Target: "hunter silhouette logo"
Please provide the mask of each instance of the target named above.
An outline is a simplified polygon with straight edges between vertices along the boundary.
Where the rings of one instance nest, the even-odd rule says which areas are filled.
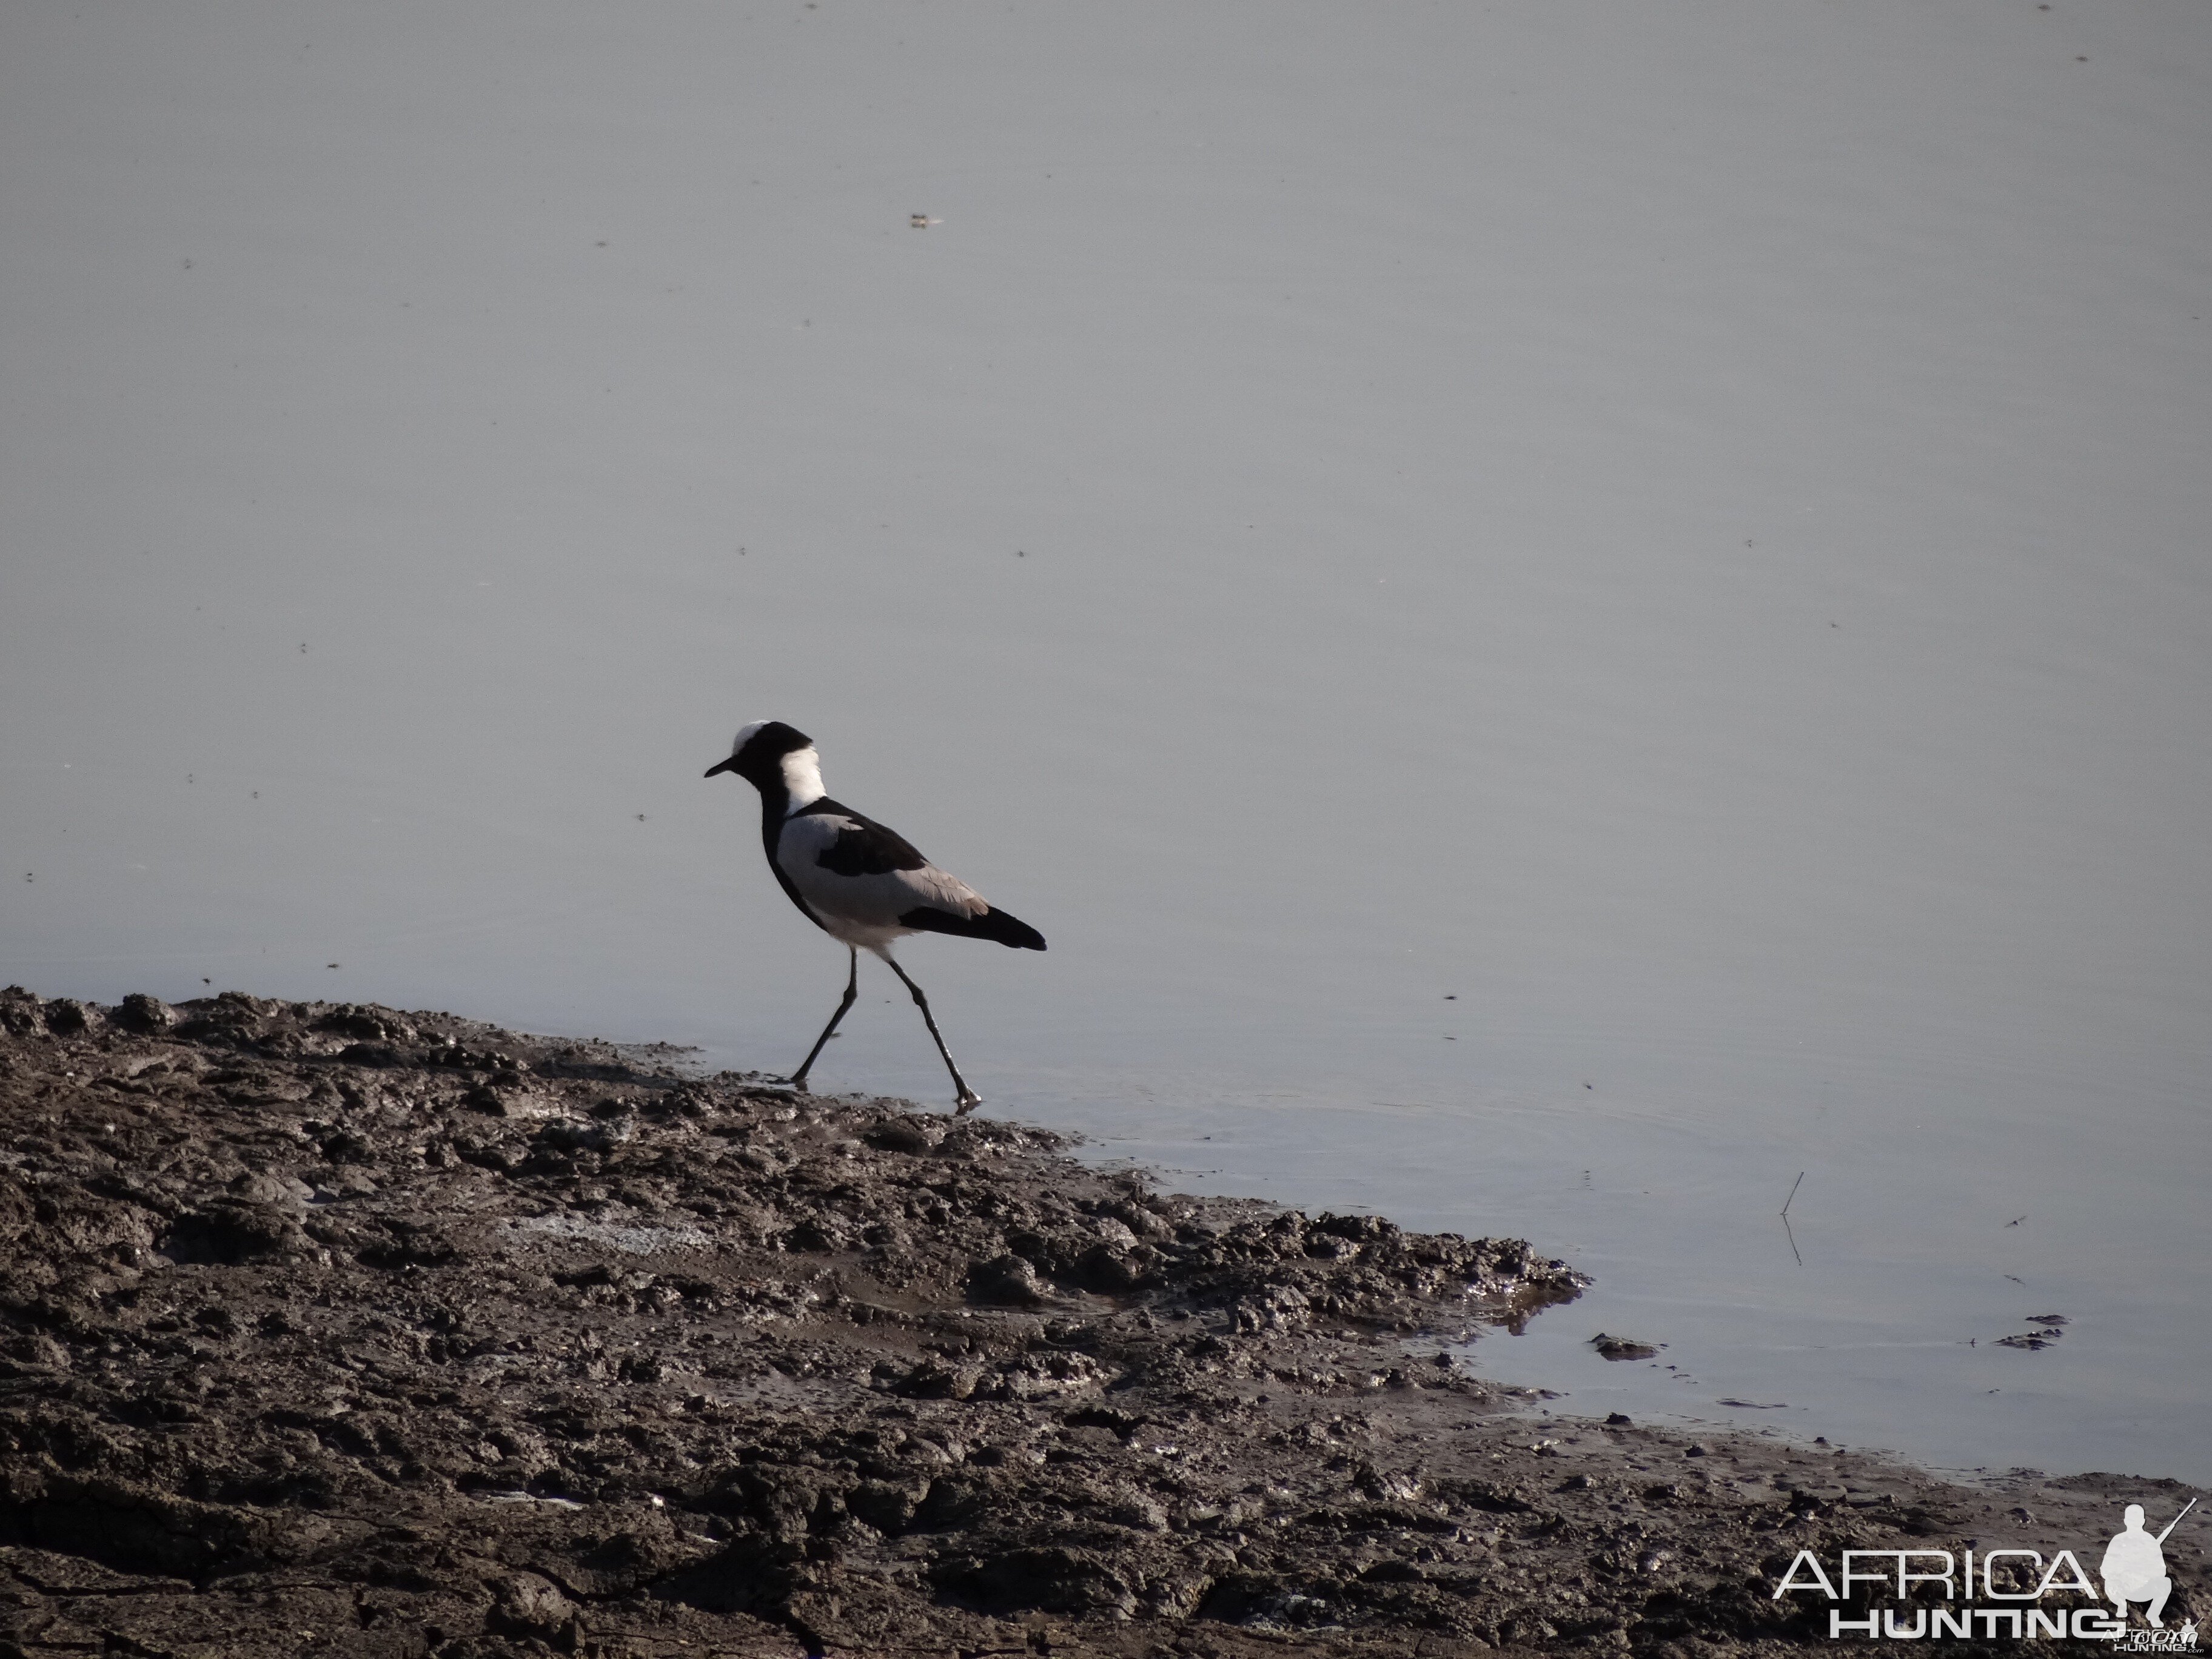
[[[2100,1568],[2107,1599],[2113,1603],[2118,1618],[2126,1620],[2130,1601],[2147,1601],[2146,1620],[2151,1629],[2163,1629],[2160,1615],[2173,1587],[2163,1559],[2162,1544],[2197,1501],[2194,1498],[2164,1530],[2153,1537],[2144,1533],[2145,1511],[2140,1504],[2129,1504],[2124,1512],[2124,1529],[2108,1546]]]
[[[2123,1510],[2123,1529],[2107,1545],[2094,1581],[2073,1550],[2062,1549],[2048,1559],[2037,1549],[2003,1547],[1954,1553],[1930,1549],[1844,1550],[1833,1578],[1812,1551],[1801,1549],[1773,1592],[1773,1598],[1814,1590],[1836,1603],[1851,1599],[1856,1589],[1893,1597],[1898,1605],[1863,1608],[1863,1617],[1846,1618],[1843,1607],[1830,1608],[1828,1635],[1911,1640],[2072,1638],[2114,1642],[2118,1651],[2195,1653],[2199,1634],[2193,1619],[2169,1630],[2161,1619],[2173,1585],[2161,1551],[2166,1540],[2198,1501],[2193,1498],[2155,1535],[2146,1531],[2144,1508],[2130,1504]],[[2067,1592],[2097,1605],[2044,1605],[2045,1596]],[[2145,1627],[2130,1627],[2130,1607],[2142,1606]]]

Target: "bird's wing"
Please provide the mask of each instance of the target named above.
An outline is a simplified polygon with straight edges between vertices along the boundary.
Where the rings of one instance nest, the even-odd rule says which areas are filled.
[[[857,877],[926,868],[929,861],[911,843],[888,828],[825,797],[802,809],[787,823],[786,832],[797,829],[812,843],[834,827],[835,834],[811,860],[839,876]]]
[[[808,905],[823,915],[872,927],[900,928],[902,917],[919,908],[963,917],[981,915],[990,908],[982,897],[953,876],[933,866],[897,833],[834,802],[822,801],[785,821],[777,847],[776,861]]]

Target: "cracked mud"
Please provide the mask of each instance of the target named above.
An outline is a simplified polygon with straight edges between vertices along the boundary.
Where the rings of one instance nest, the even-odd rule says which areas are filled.
[[[878,1100],[803,1098],[744,1077],[685,1077],[667,1052],[522,1036],[446,1015],[222,996],[173,1008],[143,996],[107,1009],[8,990],[0,1012],[0,1655],[793,1656],[800,1654],[1428,1655],[1577,1648],[1685,1656],[1826,1644],[1826,1611],[1770,1592],[1798,1549],[1958,1547],[1978,1535],[2045,1549],[2101,1542],[2121,1502],[2178,1508],[2171,1481],[2016,1473],[1971,1486],[1773,1436],[1686,1437],[1559,1417],[1466,1370],[1459,1340],[1577,1294],[1580,1279],[1516,1241],[1411,1235],[1382,1220],[1177,1196],[1069,1160],[1042,1132]],[[2176,1542],[2171,1623],[2207,1599],[2202,1556]]]

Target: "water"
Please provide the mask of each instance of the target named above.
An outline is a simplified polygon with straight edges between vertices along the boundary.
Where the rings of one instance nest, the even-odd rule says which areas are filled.
[[[9,396],[0,403],[0,976],[81,997],[222,988],[449,1007],[525,1028],[700,1043],[713,1064],[788,1067],[835,1005],[843,964],[761,869],[751,791],[700,775],[744,719],[784,717],[819,739],[831,793],[884,819],[1051,939],[1045,957],[921,939],[905,954],[991,1104],[1211,1187],[1534,1240],[1598,1276],[1590,1297],[1484,1344],[1482,1364],[1590,1409],[1772,1424],[1948,1463],[2212,1477],[2206,1072],[2212,1012],[2206,316],[2212,18],[2190,5],[1256,7],[902,10],[797,0],[781,7],[15,9],[0,26],[0,298]],[[878,969],[817,1081],[945,1101],[950,1091],[898,987]],[[1600,1328],[1668,1345],[1653,1364],[1605,1364],[1585,1346]],[[2044,1312],[2073,1322],[2041,1352],[1991,1347]]]

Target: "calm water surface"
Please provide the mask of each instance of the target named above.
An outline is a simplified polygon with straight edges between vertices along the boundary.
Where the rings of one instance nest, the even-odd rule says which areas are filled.
[[[1045,957],[924,939],[904,953],[991,1105],[1206,1187],[1534,1241],[1597,1276],[1589,1297],[1481,1345],[1480,1364],[1588,1408],[1781,1425],[1946,1463],[2212,1477],[2207,1050],[2212,1048],[2212,566],[2207,565],[2212,15],[2194,5],[1544,5],[1490,8],[743,6],[21,9],[0,24],[0,303],[9,389],[0,416],[0,975],[55,995],[252,991],[446,1007],[530,1029],[698,1043],[712,1065],[789,1067],[835,1004],[843,965],[762,869],[752,792],[700,775],[744,719],[781,716],[818,738],[830,787],[1045,932]],[[911,1007],[881,969],[817,1073],[823,1086],[949,1097]],[[1668,1345],[1651,1365],[1595,1359],[1599,1328]],[[2072,1322],[2041,1352],[1991,1346],[2052,1312]]]

